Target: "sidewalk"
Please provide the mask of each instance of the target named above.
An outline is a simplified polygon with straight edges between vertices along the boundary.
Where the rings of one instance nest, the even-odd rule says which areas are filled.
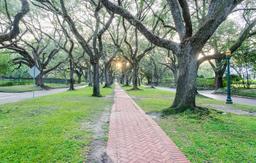
[[[119,85],[116,85],[115,92],[114,102],[110,119],[109,137],[107,147],[107,154],[111,162],[118,163],[152,163],[156,162],[165,163],[185,163],[189,162],[176,146],[155,122],[143,112],[127,94],[121,89]]]
[[[1,93],[0,91],[0,105],[3,104],[9,103],[16,102],[24,100],[33,98],[33,92],[29,92],[15,93]],[[35,98],[37,97],[44,96],[48,95],[53,94],[64,92],[68,90],[68,88],[60,88],[56,89],[44,90],[39,91],[35,91]],[[74,87],[77,89],[83,88],[86,86],[77,86],[79,87]]]
[[[222,101],[226,101],[226,95],[217,94],[213,94],[213,91],[211,90],[201,90],[203,91],[198,91],[199,93],[200,94],[207,97],[218,100]],[[245,98],[240,97],[232,96],[233,103],[239,104],[252,105],[256,106],[256,101],[255,99]],[[175,92],[176,90],[175,88],[159,87],[157,87],[158,89],[171,91]]]

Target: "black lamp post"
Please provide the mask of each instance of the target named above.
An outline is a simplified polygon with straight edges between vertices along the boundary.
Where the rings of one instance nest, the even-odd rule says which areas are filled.
[[[230,50],[229,49],[225,52],[227,64],[227,70],[226,74],[227,80],[227,95],[226,104],[232,104],[233,102],[232,103],[231,92],[231,85],[230,70],[230,59],[232,54]]]

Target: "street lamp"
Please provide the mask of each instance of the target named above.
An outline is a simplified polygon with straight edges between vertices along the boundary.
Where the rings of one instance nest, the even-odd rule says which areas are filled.
[[[230,60],[232,53],[229,49],[225,52],[227,64],[227,70],[226,74],[227,80],[227,95],[226,104],[231,104],[233,103],[231,97],[231,85],[230,70]]]

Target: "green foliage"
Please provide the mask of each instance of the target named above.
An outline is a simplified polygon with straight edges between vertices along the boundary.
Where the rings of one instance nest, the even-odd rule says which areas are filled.
[[[10,63],[10,56],[9,55],[4,53],[0,53],[0,75],[5,75],[10,69],[11,64]]]
[[[200,89],[213,89],[214,87],[214,79],[212,78],[203,78],[203,76],[199,77],[197,79],[197,88]],[[161,86],[170,87],[175,87],[176,83],[175,85],[174,79],[170,79],[166,78],[167,79],[163,79],[160,84]]]
[[[197,78],[197,85],[198,89],[210,89],[214,88],[214,79],[212,78]]]
[[[256,98],[256,89],[247,89],[237,88],[233,88],[232,91],[232,95],[242,96],[247,97]],[[216,92],[216,93],[225,94],[226,94],[226,89],[218,89]]]
[[[214,34],[209,41],[210,45],[211,45],[215,48],[218,48],[215,50],[218,50],[220,52],[226,51],[232,45],[233,41],[237,38],[240,31],[236,29],[240,29],[239,28],[235,23],[235,22],[230,20],[226,20],[226,21],[222,23],[218,29]]]
[[[251,40],[246,40],[239,49],[235,52],[233,56],[234,60],[234,66],[239,67],[245,67],[249,68],[256,67],[256,54],[255,43],[252,43]]]
[[[0,80],[0,87],[7,86],[22,85],[32,84],[33,81],[31,80],[13,80],[7,79],[4,79]]]
[[[177,114],[172,114],[166,117],[161,117],[158,121],[159,125],[189,159],[192,163],[205,162],[255,162],[256,140],[256,117],[244,116],[239,116],[231,114],[221,114],[210,109],[209,113],[202,116],[189,111]],[[142,91],[128,91],[128,92],[146,112],[160,112],[166,110],[170,105],[173,100],[174,93],[169,92],[156,89],[145,89]],[[210,103],[224,104],[222,102],[202,97],[197,97],[197,103],[201,105],[206,105]],[[237,108],[244,109],[249,106],[236,105]]]
[[[0,158],[1,162],[79,162],[83,162],[88,151],[92,138],[92,133],[89,129],[87,124],[98,116],[103,111],[105,107],[111,105],[111,99],[107,98],[100,98],[91,97],[92,88],[86,88],[80,90],[42,97],[17,103],[0,106]],[[112,93],[112,89],[102,89],[102,95],[108,95]]]
[[[214,76],[214,72],[211,66],[206,62],[202,64],[201,64],[198,70],[198,76],[203,76],[205,78],[212,78]]]

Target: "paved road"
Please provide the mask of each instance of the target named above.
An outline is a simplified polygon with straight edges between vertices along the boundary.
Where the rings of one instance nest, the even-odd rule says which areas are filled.
[[[135,103],[118,84],[115,89],[114,104],[113,103],[110,119],[109,135],[107,147],[107,154],[109,161],[115,163],[128,163],[132,162],[143,163],[161,163],[190,163],[187,159],[182,153],[163,131],[144,111],[138,107]]]
[[[32,92],[25,92],[21,93],[0,93],[0,104],[4,104],[9,103],[20,101],[27,99],[33,98],[33,96]],[[45,96],[48,95],[57,93],[64,92],[68,90],[67,88],[61,88],[59,89],[43,90],[39,91],[35,91],[35,97]],[[75,88],[78,89],[85,87],[83,86],[80,86],[78,87]]]
[[[226,97],[225,95],[217,94],[213,94],[213,91],[211,90],[202,90],[204,91],[199,91],[200,94],[207,97],[218,100],[222,101],[226,101]],[[245,98],[239,97],[234,97],[236,96],[232,97],[233,102],[239,104],[254,105],[256,106],[256,100],[254,99]],[[158,89],[165,90],[174,91],[175,93],[176,89],[174,88],[158,87],[157,87]]]

